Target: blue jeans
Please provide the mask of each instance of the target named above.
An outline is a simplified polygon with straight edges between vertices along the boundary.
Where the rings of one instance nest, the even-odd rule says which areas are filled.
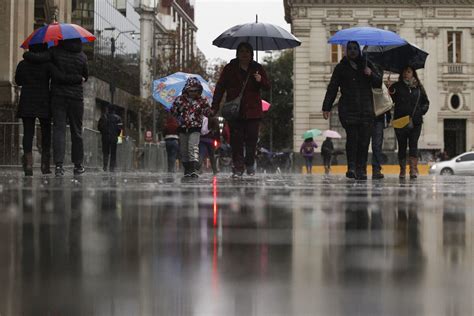
[[[382,150],[384,135],[384,121],[375,121],[372,130],[372,166],[373,172],[380,172],[382,168],[381,166],[383,161]]]
[[[166,144],[167,159],[168,165],[168,172],[175,172],[175,168],[177,156],[179,151],[179,144],[177,139],[167,139],[165,140]]]

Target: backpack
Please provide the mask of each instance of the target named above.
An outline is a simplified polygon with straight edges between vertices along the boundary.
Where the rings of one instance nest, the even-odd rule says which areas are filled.
[[[314,146],[313,142],[305,142],[305,144],[303,148],[303,153],[306,154],[313,154],[314,152]]]

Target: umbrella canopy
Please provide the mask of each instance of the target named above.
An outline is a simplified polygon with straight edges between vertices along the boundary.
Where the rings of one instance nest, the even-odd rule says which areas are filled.
[[[76,24],[58,23],[56,22],[37,29],[32,33],[28,37],[22,44],[21,47],[28,50],[29,45],[47,43],[49,47],[57,45],[59,40],[76,39],[81,39],[82,42],[93,42],[96,38],[94,35],[82,27]]]
[[[323,138],[324,137],[333,138],[341,138],[341,135],[336,131],[331,130],[327,130],[322,133]]]
[[[241,42],[248,42],[256,51],[273,50],[279,50],[296,47],[301,45],[301,41],[287,31],[280,27],[272,24],[255,22],[256,23],[250,23],[233,26],[233,27],[227,30],[217,37],[212,43],[214,46],[230,49],[236,49]]]
[[[403,45],[377,46],[368,46],[366,49],[367,57],[373,62],[383,67],[384,69],[392,72],[401,73],[404,67],[408,65],[416,69],[424,68],[426,60],[429,54],[413,44],[409,43]]]
[[[266,112],[267,111],[268,111],[271,105],[270,103],[264,100],[262,100],[262,111]]]
[[[321,135],[321,131],[318,129],[313,129],[305,131],[301,138],[303,139],[314,138],[319,135]]]
[[[333,44],[346,45],[350,41],[357,41],[361,45],[403,45],[407,42],[394,32],[389,31],[372,27],[354,27],[352,28],[344,29],[339,31],[331,37],[328,41],[328,43]]]
[[[203,91],[202,96],[206,98],[210,104],[212,102],[213,90],[205,79],[203,79],[200,75],[178,72],[163,78],[158,79],[153,81],[153,92],[152,94],[154,99],[162,104],[168,110],[171,108],[174,101],[177,96],[181,95],[182,90],[186,82],[189,77],[195,77],[199,80],[203,87]]]

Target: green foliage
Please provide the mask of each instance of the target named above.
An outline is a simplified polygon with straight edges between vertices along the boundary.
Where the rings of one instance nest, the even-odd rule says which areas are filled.
[[[270,110],[265,113],[261,128],[261,135],[260,140],[262,145],[266,148],[270,148],[270,141],[271,127],[273,127],[273,151],[292,150],[293,146],[293,83],[292,79],[293,73],[293,50],[285,50],[275,58],[265,58],[263,65],[272,84],[272,89],[269,91],[263,91],[262,98],[271,103]],[[279,54],[274,51],[272,55]]]

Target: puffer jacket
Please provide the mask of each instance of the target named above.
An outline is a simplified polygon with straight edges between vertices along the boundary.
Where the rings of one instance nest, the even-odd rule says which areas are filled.
[[[211,107],[206,99],[202,95],[203,88],[198,79],[194,77],[191,77],[187,79],[181,95],[176,98],[170,110],[172,115],[177,119],[179,126],[178,132],[199,132],[202,126],[203,116],[209,116],[213,113]],[[195,98],[190,97],[187,91],[192,88],[199,88],[199,95]]]
[[[410,87],[405,83],[403,81],[399,81],[390,86],[389,91],[394,102],[394,120],[407,115],[412,116],[412,120],[414,125],[421,125],[423,122],[423,117],[427,112],[429,108],[429,101],[426,93],[423,87],[418,85],[414,87]],[[415,110],[415,106],[418,99],[418,105]]]
[[[16,85],[22,86],[18,112],[18,117],[28,117],[51,118],[50,93],[50,79],[65,84],[82,84],[82,75],[66,74],[60,71],[51,61],[51,55],[48,51],[36,52],[30,51],[23,54],[24,60],[18,64],[15,76]]]
[[[15,81],[18,86],[21,86],[21,92],[17,116],[21,118],[26,117],[51,118],[51,112],[49,90],[49,83],[51,74],[50,69],[50,59],[49,54],[43,55],[43,58],[35,58],[30,54],[24,54],[24,59],[18,64],[15,75]]]
[[[271,87],[264,68],[260,64],[252,60],[247,71],[250,74],[249,79],[243,93],[241,101],[240,113],[243,119],[259,119],[263,117],[260,90],[263,89],[267,90]],[[233,59],[223,69],[215,88],[212,105],[213,105],[213,111],[217,112],[220,104],[225,92],[226,92],[226,102],[234,99],[238,97],[245,82],[246,78],[241,72],[238,59]],[[258,71],[262,78],[261,82],[257,82],[253,75]]]
[[[372,64],[368,61],[367,65],[372,71],[372,75],[368,76],[364,74],[365,62],[365,58],[359,58],[357,71],[352,67],[348,59],[344,57],[339,64],[337,64],[334,70],[329,84],[327,90],[323,104],[322,110],[330,112],[339,90],[341,90],[341,96],[338,103],[339,116],[343,126],[351,124],[369,123],[373,122],[375,115],[373,105],[373,101],[372,88],[379,88],[382,84],[382,76]]]
[[[79,75],[88,80],[88,72],[87,57],[82,50],[82,44],[80,40],[65,40],[60,42],[58,46],[51,49],[52,61],[58,68],[61,71],[69,75]],[[76,84],[72,84],[66,83],[56,80],[53,77],[51,92],[53,96],[59,96],[82,100],[83,98],[83,88],[82,83]]]

